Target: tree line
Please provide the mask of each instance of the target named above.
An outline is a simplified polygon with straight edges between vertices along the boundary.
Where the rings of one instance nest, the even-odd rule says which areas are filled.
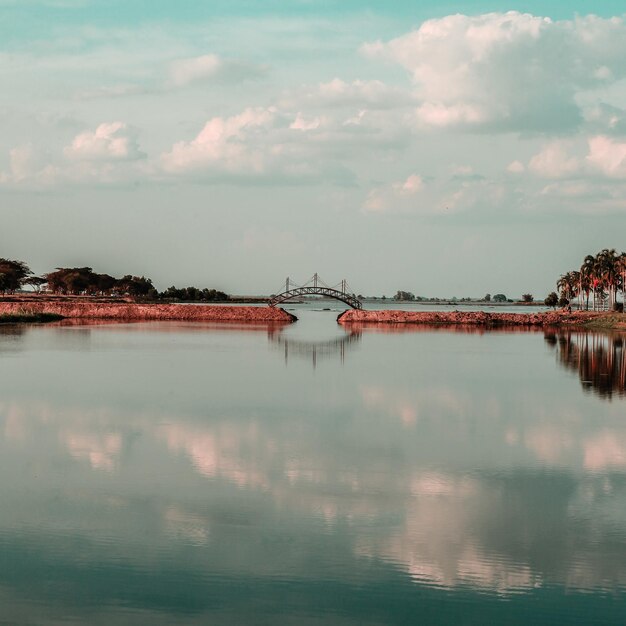
[[[599,310],[603,310],[607,307],[611,310],[623,310],[623,301],[626,296],[626,252],[618,254],[615,249],[604,249],[594,255],[586,255],[579,269],[563,273],[557,281],[556,285],[560,295],[559,304],[566,305],[574,299],[578,299],[580,308]],[[622,302],[618,302],[618,293],[622,291]]]
[[[123,297],[128,296],[138,299],[195,301],[224,301],[230,299],[226,293],[214,289],[191,287],[178,288],[173,286],[160,293],[150,279],[143,276],[126,275],[121,278],[116,278],[108,274],[95,272],[89,267],[57,268],[53,271],[36,277],[25,262],[0,258],[0,294],[13,293],[29,285],[36,292],[42,292],[60,295],[75,295]]]

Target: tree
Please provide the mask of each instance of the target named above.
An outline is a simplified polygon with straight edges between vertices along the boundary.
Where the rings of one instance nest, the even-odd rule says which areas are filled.
[[[506,295],[502,294],[495,294],[493,297],[493,301],[496,302],[505,302],[508,300],[507,299]]]
[[[405,291],[397,291],[396,296],[395,294],[394,299],[397,301],[414,301],[415,297],[413,293]]]
[[[179,288],[172,286],[157,295],[161,299],[187,301],[203,301],[207,302],[222,301],[227,301],[229,298],[227,294],[221,291],[206,288],[200,289],[192,286],[183,288]]]
[[[43,277],[34,276],[30,276],[23,280],[23,285],[29,285],[33,287],[34,291],[38,293],[41,291],[41,287],[47,283],[47,280]]]
[[[528,294],[528,293],[522,295],[522,301],[526,303],[532,303],[534,300],[534,298],[532,294]]]
[[[491,300],[491,294],[487,293],[482,300],[486,302],[490,302]]]
[[[546,306],[556,308],[556,307],[559,302],[559,298],[556,292],[552,292],[545,298],[544,302]]]
[[[13,292],[21,287],[27,277],[33,273],[25,262],[0,258],[0,290],[2,293]]]
[[[80,295],[84,293],[95,293],[98,291],[97,284],[97,274],[94,273],[91,267],[81,267],[79,268],[55,268],[55,271],[44,275],[50,290],[56,293],[64,294]]]
[[[140,277],[136,276],[126,275],[118,282],[124,293],[134,297],[145,297],[152,293],[154,289],[154,287],[151,280],[142,276]]]

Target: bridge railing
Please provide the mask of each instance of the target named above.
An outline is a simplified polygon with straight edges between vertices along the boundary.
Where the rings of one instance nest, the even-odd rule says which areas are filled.
[[[362,304],[356,295],[328,287],[314,286],[305,286],[285,291],[272,297],[268,302],[269,306],[275,306],[280,303],[291,299],[295,297],[313,295],[317,295],[329,297],[341,301],[355,309],[362,309]]]

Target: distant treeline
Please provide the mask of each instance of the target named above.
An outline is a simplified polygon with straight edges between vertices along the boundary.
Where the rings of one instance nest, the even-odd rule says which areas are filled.
[[[115,296],[130,296],[137,299],[197,301],[225,301],[229,298],[226,293],[213,289],[192,287],[178,288],[173,286],[162,292],[157,291],[150,279],[143,276],[124,275],[121,279],[106,274],[94,272],[90,267],[59,268],[41,276],[35,276],[25,262],[0,258],[0,293],[14,293],[26,286],[31,286],[35,292],[62,295]]]

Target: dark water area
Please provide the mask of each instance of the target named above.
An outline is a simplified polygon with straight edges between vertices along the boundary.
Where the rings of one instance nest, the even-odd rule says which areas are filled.
[[[626,363],[623,336],[554,331],[488,332],[477,328],[339,327],[334,312],[304,306],[295,325],[255,327],[175,323],[106,324],[0,328],[0,624],[623,624],[626,616]]]

